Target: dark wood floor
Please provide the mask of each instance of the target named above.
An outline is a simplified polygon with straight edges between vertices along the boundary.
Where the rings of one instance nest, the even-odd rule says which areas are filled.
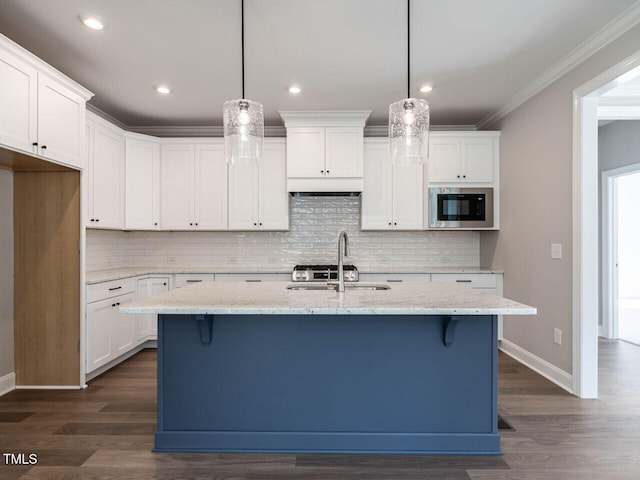
[[[155,425],[155,351],[142,352],[120,366],[95,380],[83,391],[14,391],[0,398],[0,453],[37,454],[38,465],[6,466],[0,457],[0,479],[125,479],[328,480],[382,479],[405,480],[424,479],[453,480],[464,479],[487,480],[579,479],[636,480],[640,478],[640,348],[623,342],[603,341],[600,345],[600,399],[581,400],[568,394],[548,381],[504,355],[500,356],[499,412],[515,430],[502,430],[503,457],[371,455],[216,454],[151,454]]]

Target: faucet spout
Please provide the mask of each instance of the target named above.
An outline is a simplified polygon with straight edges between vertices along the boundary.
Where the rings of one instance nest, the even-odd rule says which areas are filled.
[[[338,239],[338,292],[345,292],[344,279],[344,269],[343,256],[349,256],[348,237],[347,232],[343,230],[340,233]]]

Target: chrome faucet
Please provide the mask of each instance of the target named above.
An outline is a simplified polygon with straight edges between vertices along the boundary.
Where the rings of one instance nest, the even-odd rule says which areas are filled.
[[[338,292],[345,292],[344,279],[344,273],[343,256],[349,256],[348,240],[348,236],[346,231],[342,231],[339,235],[338,240],[338,273],[337,271],[338,279]],[[344,248],[343,245],[343,238],[344,240]]]

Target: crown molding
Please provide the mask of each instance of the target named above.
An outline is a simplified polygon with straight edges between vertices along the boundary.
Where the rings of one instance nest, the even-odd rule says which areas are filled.
[[[116,126],[121,129],[129,131],[131,129],[127,125],[122,122],[109,114],[96,107],[90,103],[86,103],[86,109],[97,116]]]
[[[574,68],[613,41],[635,26],[640,22],[640,0],[632,5],[595,34],[572,51],[535,79],[530,84],[513,95],[503,106],[486,116],[478,122],[477,129],[481,130],[486,128],[507,115],[555,81],[565,75]]]
[[[364,127],[367,119],[371,113],[371,110],[333,111],[309,111],[302,110],[298,111],[280,111],[278,112],[283,119],[286,127],[300,127],[323,126],[327,127],[336,126],[345,126]]]

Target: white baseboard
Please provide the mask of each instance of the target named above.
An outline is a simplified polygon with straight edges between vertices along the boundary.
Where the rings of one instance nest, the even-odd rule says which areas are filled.
[[[0,377],[0,396],[4,395],[15,389],[15,371]]]
[[[77,390],[82,389],[82,385],[63,385],[59,386],[55,385],[22,385],[14,387],[17,390]]]
[[[570,393],[573,393],[573,380],[572,375],[522,348],[509,340],[502,339],[500,343],[500,350],[541,375],[556,384]]]

